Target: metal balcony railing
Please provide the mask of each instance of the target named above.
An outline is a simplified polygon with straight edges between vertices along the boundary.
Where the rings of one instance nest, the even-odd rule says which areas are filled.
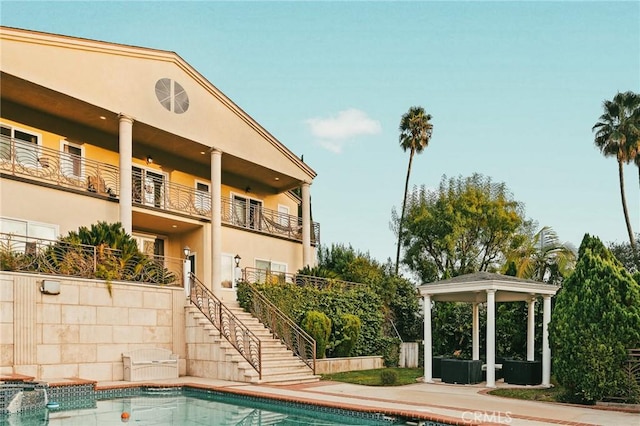
[[[0,171],[18,177],[26,178],[46,184],[85,191],[115,199],[119,199],[120,174],[117,166],[90,160],[80,156],[37,145],[27,141],[1,136],[0,141]],[[211,197],[210,193],[166,180],[164,175],[134,167],[132,174],[132,200],[134,205],[149,207],[171,212],[206,218],[211,217]],[[261,206],[222,197],[221,202],[221,215],[223,223],[250,230],[298,241],[302,241],[302,219],[295,216],[268,209]],[[320,240],[320,224],[313,222],[311,226],[311,242],[316,245]]]
[[[198,191],[193,188],[183,185],[167,181],[161,175],[144,171],[133,171],[132,176],[132,199],[134,204],[152,207],[164,210],[195,216],[210,217],[211,207],[211,197],[208,192]]]
[[[295,284],[299,286],[312,286],[321,289],[331,288],[344,290],[348,290],[354,287],[363,285],[364,284],[336,279],[319,277],[299,274],[280,272],[262,269],[246,267],[243,271],[243,279],[250,283],[286,283]]]
[[[262,353],[261,342],[254,333],[235,316],[222,302],[191,273],[189,276],[190,284],[190,301],[201,311],[220,333],[249,363],[258,372],[260,380],[262,377]]]
[[[121,251],[102,246],[94,246],[6,233],[0,233],[0,270],[55,275],[62,275],[86,278],[149,283],[163,285],[182,286],[184,262],[182,259],[163,256],[150,256],[140,253],[124,255]]]
[[[221,208],[222,222],[246,229],[284,237],[302,242],[302,218],[273,210],[264,208],[258,204],[247,204],[246,200],[241,201],[237,199],[223,197],[221,201],[222,206]],[[319,223],[312,222],[311,227],[311,240],[312,244],[318,243],[320,239],[320,228]]]
[[[118,198],[119,180],[119,174],[118,167],[84,158],[80,156],[40,146],[29,142],[2,136],[0,140],[0,170],[11,175],[25,177],[42,182],[68,188],[78,189]]]

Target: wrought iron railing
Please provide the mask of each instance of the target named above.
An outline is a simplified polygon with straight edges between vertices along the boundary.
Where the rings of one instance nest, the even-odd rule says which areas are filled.
[[[158,208],[164,210],[197,216],[210,217],[211,207],[211,197],[209,192],[199,191],[193,188],[183,185],[167,181],[163,175],[138,169],[133,171],[132,176],[132,199],[134,204]]]
[[[261,380],[262,378],[261,341],[207,288],[199,281],[195,275],[191,273],[189,276],[190,283],[190,300],[206,317],[229,343],[241,354],[258,373]]]
[[[319,277],[307,275],[281,272],[256,268],[247,267],[243,271],[244,278],[247,282],[254,283],[288,283],[295,284],[299,286],[312,286],[321,289],[330,288],[348,290],[356,286],[361,286],[361,283],[352,282],[336,279]]]
[[[222,206],[221,208],[222,222],[246,229],[284,237],[302,242],[302,218],[265,208],[258,204],[252,205],[245,200],[241,201],[226,197],[222,197],[221,202]],[[320,224],[312,221],[311,226],[311,241],[313,245],[320,242]]]
[[[84,278],[139,282],[167,285],[182,285],[184,264],[182,259],[173,258],[162,256],[149,256],[141,253],[124,255],[121,251],[101,246],[94,246],[6,233],[0,233],[0,270],[55,275],[62,275],[80,277]]]
[[[271,331],[274,337],[279,339],[290,350],[310,368],[315,375],[316,369],[316,343],[313,338],[283,313],[271,302],[264,296],[250,283],[245,281],[251,294],[251,301],[250,310],[253,315]]]
[[[626,368],[626,372],[628,373],[629,385],[629,389],[628,396],[629,400],[636,399],[640,399],[640,394],[633,395],[634,387],[636,391],[640,390],[640,348],[635,349],[628,349],[628,356]]]
[[[119,183],[119,174],[118,167],[84,158],[80,156],[40,146],[30,142],[9,138],[3,135],[0,139],[0,170],[15,176],[21,176],[63,187],[83,190],[113,197],[118,197]]]
[[[62,152],[25,141],[1,136],[0,141],[0,172],[66,188],[81,190],[115,199],[119,198],[120,174],[117,166],[90,160],[78,155]],[[207,218],[211,216],[211,193],[168,181],[161,173],[134,168],[132,175],[132,200],[135,205],[150,207],[172,212]],[[242,203],[223,197],[221,201],[221,219],[223,223],[271,235],[302,241],[302,219],[296,216],[286,214],[257,205]],[[315,245],[320,241],[320,223],[311,222],[311,243]]]

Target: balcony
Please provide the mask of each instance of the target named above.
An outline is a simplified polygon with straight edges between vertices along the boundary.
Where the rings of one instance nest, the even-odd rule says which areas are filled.
[[[44,185],[78,191],[111,199],[119,199],[120,174],[118,167],[79,156],[40,146],[29,142],[2,136],[0,140],[0,170],[2,174]],[[132,174],[132,199],[134,205],[146,208],[181,214],[200,219],[209,219],[211,212],[211,193],[167,181],[164,175],[134,167]],[[298,241],[302,241],[302,219],[295,216],[264,208],[260,205],[248,205],[237,200],[223,197],[221,201],[221,213],[222,223],[251,231]],[[311,241],[314,245],[320,242],[320,231],[318,223],[313,222],[311,228]]]

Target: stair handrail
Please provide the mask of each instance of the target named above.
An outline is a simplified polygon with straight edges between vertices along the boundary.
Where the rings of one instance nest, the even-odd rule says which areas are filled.
[[[316,341],[269,300],[250,282],[244,281],[251,294],[251,301],[250,310],[253,315],[270,330],[273,336],[281,341],[291,351],[312,370],[315,376],[316,370]]]
[[[244,358],[259,373],[259,379],[262,380],[262,351],[260,339],[213,294],[193,273],[189,273],[190,297],[190,302],[196,306],[214,326],[220,333]]]

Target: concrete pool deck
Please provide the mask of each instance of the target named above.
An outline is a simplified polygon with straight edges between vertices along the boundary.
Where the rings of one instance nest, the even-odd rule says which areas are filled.
[[[532,401],[525,401],[488,395],[483,385],[454,385],[437,382],[432,384],[421,383],[392,387],[375,387],[325,381],[308,384],[281,386],[251,384],[186,376],[175,379],[157,380],[152,383],[142,382],[98,382],[95,390],[125,387],[156,385],[174,386],[185,385],[224,391],[237,394],[248,395],[362,411],[379,412],[423,422],[428,426],[430,421],[461,425],[486,425],[495,424],[524,426],[543,425],[591,425],[640,426],[640,408],[633,406],[623,410],[612,407],[596,406],[592,407]],[[64,382],[51,380],[51,384]]]

